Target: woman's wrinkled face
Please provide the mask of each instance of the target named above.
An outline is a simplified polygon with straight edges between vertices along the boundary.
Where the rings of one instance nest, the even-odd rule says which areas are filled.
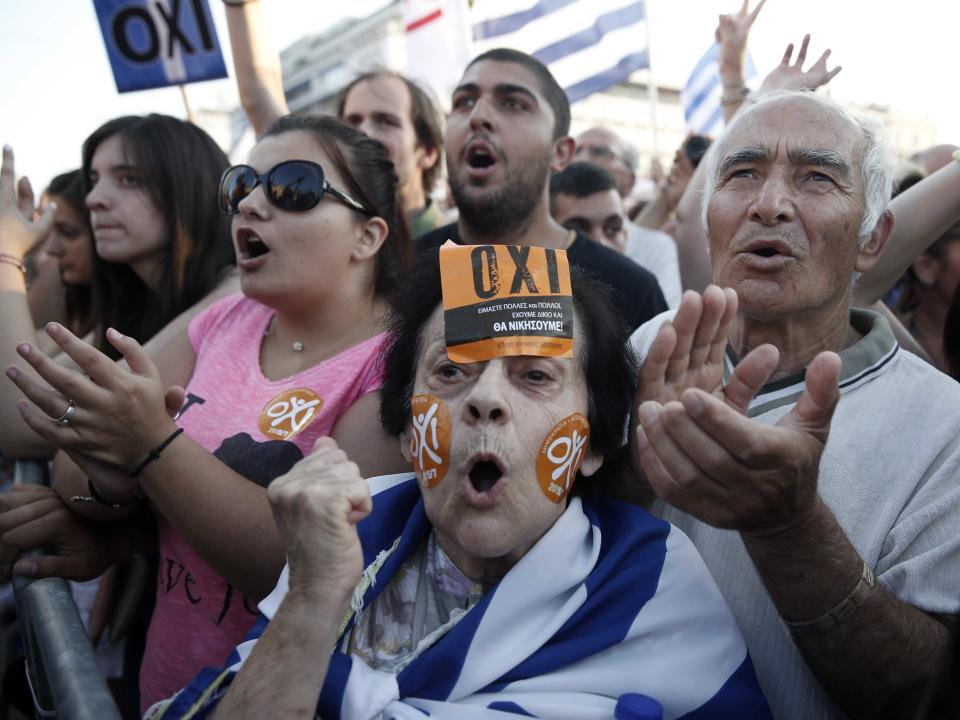
[[[50,200],[57,204],[53,228],[45,240],[44,251],[57,259],[61,277],[65,285],[75,286],[88,285],[92,282],[92,261],[93,251],[91,234],[87,220],[62,197],[51,194]]]
[[[467,576],[482,580],[485,561],[494,560],[512,566],[548,530],[567,507],[564,499],[550,496],[537,477],[537,461],[545,439],[560,422],[575,414],[587,415],[587,388],[580,359],[514,356],[467,364],[454,363],[447,357],[442,309],[438,307],[422,331],[422,350],[415,377],[415,395],[429,394],[441,402],[449,417],[449,450],[442,479],[435,484],[418,473],[426,512],[437,533],[441,546]],[[417,449],[417,428],[410,424],[401,445],[409,460]],[[589,476],[599,467],[601,460],[584,449],[580,471]],[[575,322],[574,343],[579,348],[579,323]]]

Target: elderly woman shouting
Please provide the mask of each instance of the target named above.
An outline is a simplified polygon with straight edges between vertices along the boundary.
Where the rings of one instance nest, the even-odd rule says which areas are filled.
[[[579,719],[627,717],[625,706],[640,694],[662,706],[663,717],[770,717],[738,628],[692,545],[679,531],[639,509],[589,492],[590,478],[622,444],[637,369],[605,287],[575,273],[571,284],[564,251],[481,246],[444,249],[422,256],[395,306],[391,343],[385,354],[381,414],[386,432],[398,437],[416,473],[366,479],[330,438],[319,439],[312,453],[269,487],[270,502],[287,549],[288,563],[274,592],[260,604],[261,619],[222,669],[208,668],[174,698],[151,709],[148,718],[212,717],[457,718],[524,716]],[[479,302],[453,307],[452,295],[465,295],[472,276]]]

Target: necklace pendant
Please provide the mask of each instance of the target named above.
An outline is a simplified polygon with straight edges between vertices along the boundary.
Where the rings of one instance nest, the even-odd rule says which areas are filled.
[[[292,344],[292,350],[299,353],[303,351],[304,347],[303,343],[300,341],[294,341]]]

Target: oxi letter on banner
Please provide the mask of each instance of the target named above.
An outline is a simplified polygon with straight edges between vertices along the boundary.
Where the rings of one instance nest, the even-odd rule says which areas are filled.
[[[448,242],[439,251],[447,352],[451,361],[469,363],[503,356],[524,355],[555,357],[572,357],[573,305],[568,259],[565,251],[537,247],[488,245],[458,246]]]
[[[228,77],[207,0],[93,0],[118,92],[126,92]]]

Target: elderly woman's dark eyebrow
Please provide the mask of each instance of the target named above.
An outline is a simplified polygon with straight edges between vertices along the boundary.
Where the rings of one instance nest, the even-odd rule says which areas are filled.
[[[771,154],[768,148],[757,146],[748,146],[736,150],[724,157],[719,168],[719,173],[722,174],[727,171],[730,167],[743,163],[748,163],[768,160]]]
[[[797,148],[789,151],[788,156],[791,162],[797,165],[817,166],[826,169],[830,169],[836,172],[845,180],[849,180],[851,173],[850,164],[842,154],[834,150],[815,148]]]

